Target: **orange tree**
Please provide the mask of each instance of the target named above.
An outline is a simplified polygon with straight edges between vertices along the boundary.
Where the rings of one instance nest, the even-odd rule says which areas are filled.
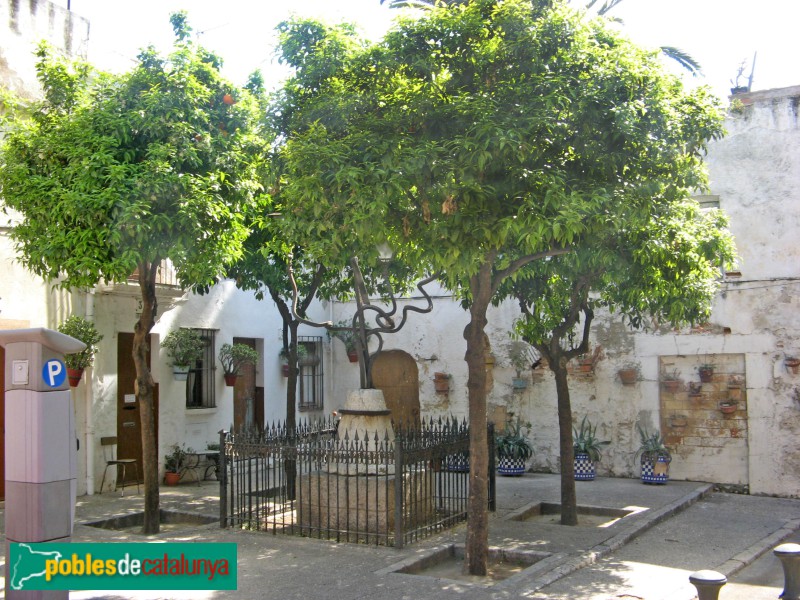
[[[303,93],[300,109],[309,117],[287,132],[278,149],[281,168],[282,235],[317,257],[337,259],[344,248],[361,247],[367,259],[373,244],[387,239],[407,265],[441,273],[441,281],[462,299],[470,318],[464,332],[468,378],[471,464],[465,569],[472,574],[485,574],[488,556],[488,476],[485,347],[488,306],[505,295],[502,285],[533,262],[560,255],[613,229],[636,229],[660,207],[680,200],[702,180],[701,153],[706,140],[719,133],[720,116],[704,90],[688,92],[659,66],[657,54],[642,50],[609,28],[605,20],[589,20],[561,2],[520,0],[475,0],[451,5],[438,5],[416,20],[401,20],[377,45],[349,43],[331,64],[319,60],[329,51],[332,32],[310,22],[286,23],[281,54],[302,76],[287,83],[293,94]]]
[[[516,324],[516,330],[522,339],[534,346],[547,360],[556,382],[561,464],[561,524],[577,525],[577,503],[575,487],[573,455],[573,427],[567,361],[588,352],[590,331],[597,307],[613,311],[635,329],[644,328],[651,318],[676,326],[705,320],[710,312],[720,273],[734,258],[734,247],[725,216],[718,210],[701,211],[694,201],[668,203],[654,212],[648,222],[633,228],[625,221],[606,235],[583,241],[568,254],[526,266],[515,279],[504,286],[519,302],[523,315]]]
[[[247,231],[244,218],[255,202],[262,145],[258,128],[259,106],[250,93],[224,80],[219,73],[220,59],[188,40],[190,30],[182,12],[171,17],[177,40],[173,52],[164,59],[152,47],[142,51],[133,70],[119,76],[92,74],[88,65],[71,65],[52,57],[45,47],[39,50],[38,73],[45,99],[28,108],[29,119],[12,123],[3,144],[0,168],[0,194],[7,205],[22,216],[11,233],[23,262],[31,271],[68,289],[93,287],[98,281],[121,282],[137,271],[142,303],[141,313],[134,327],[133,357],[136,373],[136,396],[140,406],[145,497],[144,533],[159,532],[158,456],[153,407],[153,380],[146,361],[146,337],[157,319],[156,274],[163,260],[170,259],[182,285],[203,287],[213,283],[223,265],[239,256]]]

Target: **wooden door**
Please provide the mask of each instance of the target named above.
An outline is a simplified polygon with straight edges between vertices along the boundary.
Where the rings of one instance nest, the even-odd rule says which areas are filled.
[[[5,462],[4,458],[5,444],[5,378],[5,352],[3,347],[0,347],[0,500],[4,500],[4,494],[5,474],[4,470]]]
[[[374,387],[383,391],[387,407],[391,411],[392,417],[395,423],[406,426],[418,426],[420,418],[419,383],[417,365],[413,358],[405,352],[398,350],[384,351],[377,355],[373,363],[372,374]]]
[[[234,430],[237,431],[245,427],[250,428],[257,425],[256,418],[256,390],[255,365],[251,364],[246,364],[241,369],[233,389],[234,391]],[[233,344],[244,344],[255,350],[255,340],[251,338],[233,338]]]
[[[134,458],[138,460],[139,474],[141,479],[143,470],[142,455],[141,426],[138,402],[135,397],[135,369],[132,357],[132,349],[134,334],[120,332],[118,336],[117,359],[118,387],[117,392],[117,430],[116,434],[118,438],[117,458]],[[153,391],[154,410],[156,433],[156,441],[158,437],[158,385],[156,384]],[[126,482],[135,482],[135,469],[126,469]],[[150,353],[147,353],[147,362],[150,367]],[[149,335],[146,343],[150,343]]]

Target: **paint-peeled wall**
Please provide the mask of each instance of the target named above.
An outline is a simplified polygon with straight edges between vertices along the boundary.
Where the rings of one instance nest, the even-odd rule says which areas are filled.
[[[28,98],[36,97],[40,92],[36,77],[34,52],[39,42],[44,40],[56,49],[70,57],[85,57],[87,51],[89,24],[87,20],[76,15],[64,7],[45,0],[0,0],[0,82],[0,86]]]
[[[591,343],[597,359],[589,372],[571,365],[570,388],[575,423],[587,415],[601,439],[610,440],[597,471],[602,475],[638,477],[639,427],[660,432],[673,452],[671,476],[676,479],[711,481],[752,493],[800,497],[800,374],[796,374],[787,359],[800,356],[800,250],[797,238],[800,225],[800,135],[798,129],[799,87],[746,94],[737,98],[726,121],[727,136],[711,144],[707,158],[711,190],[699,199],[711,206],[718,204],[729,216],[741,260],[734,270],[724,274],[709,323],[676,331],[653,324],[648,332],[631,331],[616,315],[599,312],[593,326]],[[460,305],[442,293],[430,315],[412,315],[402,332],[385,337],[384,348],[404,351],[415,359],[419,372],[420,402],[423,416],[467,416],[467,400],[464,328],[469,318]],[[501,423],[511,412],[531,424],[531,437],[537,454],[529,466],[538,470],[559,471],[555,378],[546,367],[525,374],[527,388],[515,391],[508,351],[509,334],[518,315],[516,304],[510,302],[491,310],[487,330],[492,356],[487,358],[489,418]],[[334,393],[337,403],[358,383],[358,368],[347,363],[341,345],[333,345]],[[432,381],[437,371],[451,375],[449,392],[436,392]],[[715,379],[702,383],[698,368],[707,362],[716,366]],[[623,384],[618,370],[633,365],[638,373],[634,383]],[[336,319],[352,316],[353,305],[336,304]],[[674,374],[679,380],[678,391],[668,391],[665,379]]]

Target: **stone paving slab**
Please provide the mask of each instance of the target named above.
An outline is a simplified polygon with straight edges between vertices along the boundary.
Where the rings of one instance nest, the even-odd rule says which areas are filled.
[[[423,599],[500,600],[508,598],[610,600],[645,598],[649,600],[689,600],[688,574],[697,569],[728,566],[735,571],[758,560],[758,554],[771,550],[779,536],[791,535],[800,514],[800,501],[711,493],[708,485],[695,482],[671,482],[666,486],[645,486],[636,480],[600,478],[594,482],[578,482],[578,504],[615,508],[638,507],[645,509],[607,528],[570,527],[512,520],[514,513],[535,502],[558,502],[560,486],[558,475],[527,474],[520,478],[498,478],[498,511],[490,518],[490,545],[550,552],[551,557],[505,582],[487,587],[453,580],[394,573],[392,566],[418,557],[446,544],[464,544],[465,525],[402,549],[346,544],[245,531],[222,530],[216,525],[197,526],[156,538],[160,541],[236,542],[238,547],[239,589],[235,592],[90,592],[72,592],[70,597],[80,600],[138,598],[189,598],[193,600],[246,599]],[[141,511],[142,495],[107,494],[79,498],[73,541],[141,541],[143,536],[88,527],[85,523],[109,516]],[[162,489],[162,508],[212,515],[218,514],[218,489],[214,481]],[[754,570],[751,577],[729,584],[728,588],[774,594],[774,572],[768,581]],[[731,596],[735,599],[761,600],[760,596]]]

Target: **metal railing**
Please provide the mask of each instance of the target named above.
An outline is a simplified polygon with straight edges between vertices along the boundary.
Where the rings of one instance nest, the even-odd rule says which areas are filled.
[[[401,547],[466,520],[468,500],[469,428],[466,423],[453,420],[429,420],[413,428],[398,428],[393,439],[375,434],[340,439],[336,435],[336,421],[331,420],[315,424],[304,423],[292,432],[276,424],[262,431],[220,432],[220,526],[304,536],[331,540]],[[494,508],[494,469],[490,468],[490,510]],[[493,448],[493,431],[490,426],[489,449]]]

